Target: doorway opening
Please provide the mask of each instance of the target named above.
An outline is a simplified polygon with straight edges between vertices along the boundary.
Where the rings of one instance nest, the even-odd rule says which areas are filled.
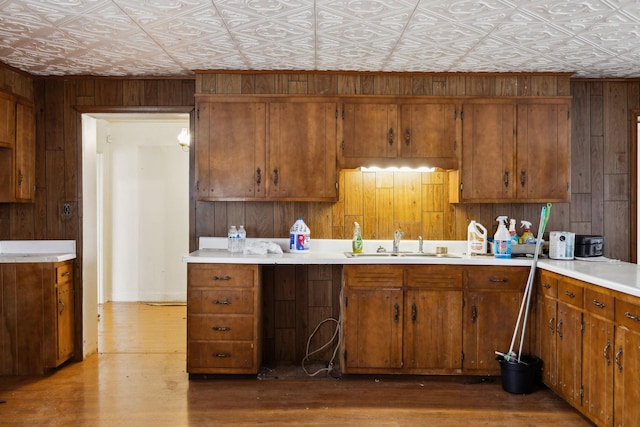
[[[86,113],[82,115],[83,162],[83,226],[82,264],[83,272],[83,323],[84,355],[98,351],[98,305],[109,302],[182,303],[186,302],[186,266],[180,258],[189,251],[189,149],[178,144],[178,137],[183,128],[190,129],[190,115],[182,113]]]

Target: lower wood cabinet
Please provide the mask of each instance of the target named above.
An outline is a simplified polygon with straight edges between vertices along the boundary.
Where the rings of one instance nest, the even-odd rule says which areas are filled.
[[[479,267],[443,265],[396,265],[392,266],[358,265],[345,265],[343,272],[345,298],[343,304],[342,371],[346,373],[481,374],[500,374],[500,367],[495,358],[495,350],[503,351],[509,345],[527,278],[528,268],[497,269],[493,267]]]
[[[74,299],[73,260],[56,263],[10,263],[0,264],[0,375],[43,375],[48,369],[57,367],[74,356]]]
[[[637,403],[640,399],[640,377],[636,374],[640,368],[640,298],[628,295],[546,271],[538,273],[537,290],[536,353],[543,361],[543,382],[598,426],[636,426],[640,417],[640,410]]]
[[[188,268],[187,293],[187,369],[190,374],[224,374],[257,373],[260,367],[262,352],[261,344],[262,302],[258,271],[258,265],[227,264],[201,264],[189,263]]]

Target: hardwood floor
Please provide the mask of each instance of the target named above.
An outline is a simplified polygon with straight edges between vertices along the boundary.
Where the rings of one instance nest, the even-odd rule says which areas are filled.
[[[71,363],[44,377],[0,377],[0,425],[79,426],[251,426],[259,425],[334,426],[586,426],[593,425],[547,389],[542,388],[529,395],[512,395],[502,390],[500,380],[477,382],[478,378],[460,377],[394,376],[346,376],[341,380],[319,376],[311,378],[295,376],[300,371],[277,368],[260,380],[253,376],[230,378],[188,379],[185,369],[186,310],[184,306],[152,306],[134,303],[109,303],[101,308],[99,352],[80,363]]]

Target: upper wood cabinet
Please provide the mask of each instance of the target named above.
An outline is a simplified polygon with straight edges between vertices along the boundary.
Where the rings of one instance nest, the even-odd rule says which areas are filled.
[[[33,200],[35,187],[35,113],[33,105],[30,101],[5,92],[0,92],[0,202],[29,202]]]
[[[485,203],[525,202],[564,202],[570,200],[570,132],[569,99],[562,97],[550,98],[521,98],[469,100],[462,105],[462,150],[460,170],[451,173],[451,201],[456,202]]]
[[[435,166],[445,168],[452,168],[457,166],[457,149],[456,129],[457,109],[455,100],[447,98],[412,98],[359,97],[345,99],[342,108],[343,127],[342,138],[338,155],[340,168],[356,168],[362,166]]]
[[[304,98],[279,99],[252,97],[208,97],[197,98],[196,153],[196,191],[198,200],[247,200],[332,201],[337,199],[337,170],[336,166],[337,126],[337,102]]]

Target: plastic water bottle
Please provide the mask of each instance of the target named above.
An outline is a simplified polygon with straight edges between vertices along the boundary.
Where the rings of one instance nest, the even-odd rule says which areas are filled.
[[[291,253],[302,252],[308,252],[310,249],[310,230],[301,217],[299,217],[293,225],[290,230],[290,243],[289,248]]]
[[[235,225],[231,225],[228,232],[228,251],[232,253],[237,252],[239,237],[238,231]]]
[[[244,251],[246,244],[246,231],[244,227],[244,225],[240,225],[239,228],[238,232],[239,238],[239,243],[238,252],[244,252]]]

